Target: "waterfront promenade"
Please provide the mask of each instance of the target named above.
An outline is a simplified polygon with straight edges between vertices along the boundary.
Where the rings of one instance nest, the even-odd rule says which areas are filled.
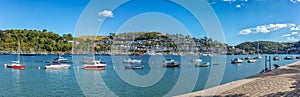
[[[281,96],[288,97],[295,97],[295,96],[299,97],[300,95],[300,61],[299,61],[279,68],[275,70],[273,70],[269,72],[263,73],[247,78],[232,82],[215,87],[204,90],[186,94],[180,95],[177,96],[180,97],[188,97],[207,96],[222,97],[226,96],[227,97],[238,97],[242,96],[251,97],[266,96],[277,97]]]

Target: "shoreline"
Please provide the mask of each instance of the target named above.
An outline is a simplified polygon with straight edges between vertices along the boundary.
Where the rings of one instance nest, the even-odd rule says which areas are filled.
[[[217,86],[202,90],[190,93],[183,94],[175,96],[173,97],[185,97],[214,96],[261,96],[265,96],[270,93],[274,91],[272,91],[264,92],[265,90],[258,90],[261,88],[266,88],[267,91],[268,89],[273,90],[276,92],[273,94],[291,91],[290,87],[295,87],[294,82],[295,84],[295,79],[290,78],[290,76],[294,76],[295,74],[299,72],[293,72],[289,73],[291,67],[299,67],[295,69],[297,70],[300,69],[300,61],[296,61],[298,62],[291,63],[268,72],[258,74],[242,79],[231,82]],[[274,80],[278,80],[278,79],[283,82],[286,82],[284,83],[278,82],[276,81],[274,85],[270,85],[273,79]],[[252,92],[251,89],[255,90],[259,93],[253,93],[258,95],[253,95],[251,94]],[[284,90],[282,90],[276,91],[274,90],[276,84],[276,88],[279,87]],[[277,95],[271,95],[273,96],[280,96],[281,94]],[[266,86],[264,86],[265,84],[266,83]],[[267,80],[267,84],[266,81],[266,79]]]

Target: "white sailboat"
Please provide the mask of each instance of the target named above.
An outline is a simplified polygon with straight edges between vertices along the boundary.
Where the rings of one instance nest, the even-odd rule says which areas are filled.
[[[258,56],[257,56],[253,59],[261,59],[262,58],[260,54],[259,53],[259,42],[258,40],[257,51]]]
[[[12,61],[12,64],[7,64],[9,65],[3,64],[9,68],[18,69],[25,69],[25,66],[20,64],[20,43],[18,43],[18,61]]]

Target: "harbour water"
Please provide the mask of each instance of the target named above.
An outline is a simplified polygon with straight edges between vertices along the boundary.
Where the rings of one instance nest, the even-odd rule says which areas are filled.
[[[45,61],[53,59],[57,57],[57,55],[34,56],[22,56],[20,61],[26,65],[25,70],[12,69],[3,67],[3,64],[10,63],[13,59],[17,59],[17,56],[11,55],[0,55],[0,96],[115,96],[138,97],[157,97],[166,95],[171,96],[186,93],[192,91],[196,91],[237,80],[257,74],[265,67],[265,56],[275,56],[273,55],[261,55],[264,57],[253,63],[248,63],[244,60],[243,64],[231,64],[231,59],[238,58],[245,58],[246,56],[255,57],[255,55],[243,55],[227,56],[223,55],[207,56],[199,56],[205,62],[209,62],[211,66],[205,67],[195,67],[195,63],[190,61],[198,56],[175,56],[171,55],[161,56],[133,56],[137,59],[141,59],[144,61],[138,65],[143,65],[145,69],[139,69],[133,70],[124,68],[124,65],[121,61],[129,56],[96,56],[96,59],[100,59],[106,62],[107,66],[105,70],[84,70],[80,68],[81,64],[74,62],[69,70],[47,70],[37,67],[42,67],[46,65]],[[163,60],[167,59],[171,58],[177,61],[182,65],[178,68],[162,68]],[[300,59],[288,60],[283,60],[284,57],[289,56],[296,56],[294,55],[278,55],[281,60],[279,61],[272,61],[272,65],[275,64],[284,65],[298,61]],[[74,61],[79,60],[74,57],[67,57],[69,60]]]

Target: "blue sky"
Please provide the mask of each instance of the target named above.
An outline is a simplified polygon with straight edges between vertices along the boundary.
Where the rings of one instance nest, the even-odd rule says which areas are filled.
[[[284,42],[291,41],[298,41],[300,38],[300,1],[294,0],[208,0],[209,4],[215,12],[223,29],[226,43],[232,45],[236,45],[245,41],[255,41],[259,40],[278,41]],[[94,21],[103,23],[102,26],[99,30],[99,35],[107,35],[110,33],[148,31],[158,31],[166,33],[176,33],[187,34],[196,37],[202,37],[206,35],[206,33],[202,26],[191,13],[181,5],[165,0],[134,0],[123,4],[114,9],[107,8],[101,9],[93,9],[97,11]],[[45,28],[58,34],[73,33],[79,19],[82,13],[90,1],[88,0],[1,0],[0,7],[0,29],[34,29],[41,30]],[[187,2],[191,2],[186,0],[185,0]]]

